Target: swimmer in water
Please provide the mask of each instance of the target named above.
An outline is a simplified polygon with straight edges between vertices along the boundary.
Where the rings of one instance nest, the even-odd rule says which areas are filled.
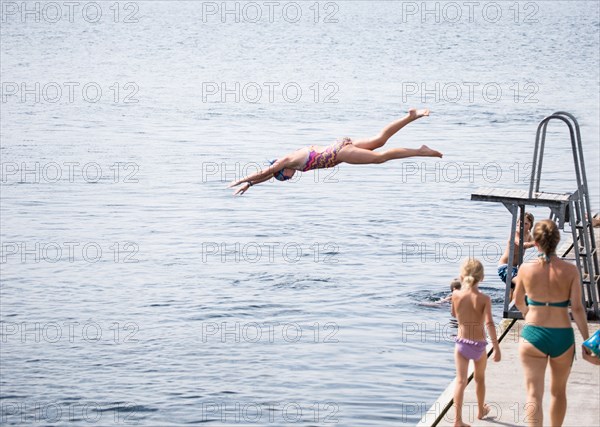
[[[232,182],[229,187],[241,186],[235,190],[234,195],[242,195],[252,186],[268,180],[273,177],[280,181],[290,180],[297,170],[304,172],[315,169],[330,168],[342,163],[355,164],[380,164],[389,160],[413,157],[442,157],[442,153],[423,145],[419,148],[394,148],[381,152],[374,152],[375,149],[383,147],[390,138],[406,125],[424,116],[429,116],[429,109],[419,110],[412,108],[406,116],[389,124],[375,137],[353,140],[347,137],[327,147],[315,146],[304,147],[271,162],[270,166],[266,169]]]
[[[450,284],[450,294],[444,298],[434,302],[423,302],[418,304],[420,305],[430,307],[438,307],[446,303],[451,303],[452,299],[452,296],[454,292],[461,289],[461,282],[459,278],[454,278]]]

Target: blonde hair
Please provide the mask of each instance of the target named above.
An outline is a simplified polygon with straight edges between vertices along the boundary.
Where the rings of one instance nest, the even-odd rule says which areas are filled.
[[[474,258],[468,258],[463,261],[461,266],[461,270],[462,282],[468,289],[476,285],[483,279],[484,275],[484,269],[482,263],[478,260]]]
[[[555,252],[557,246],[560,240],[560,233],[556,224],[554,221],[547,219],[538,222],[534,228],[533,233],[534,240],[545,255],[548,256]]]

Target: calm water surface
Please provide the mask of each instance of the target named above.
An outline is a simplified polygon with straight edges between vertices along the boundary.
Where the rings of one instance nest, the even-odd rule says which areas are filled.
[[[180,425],[202,423],[213,425],[414,425],[453,377],[452,335],[455,331],[447,308],[421,305],[444,297],[463,257],[473,254],[484,261],[487,276],[481,288],[492,296],[496,321],[501,320],[503,292],[494,270],[509,229],[509,214],[503,206],[470,202],[470,194],[481,186],[526,189],[537,122],[558,109],[574,113],[581,123],[592,204],[599,209],[599,7],[597,2],[500,2],[499,16],[481,3],[470,20],[467,7],[457,20],[449,3],[428,2],[439,15],[423,15],[420,2],[282,2],[270,20],[268,6],[258,3],[170,1],[97,2],[102,16],[81,4],[70,20],[66,5],[57,21],[54,6],[39,2],[40,18],[20,14],[20,3],[3,2],[1,32],[2,109],[1,113],[2,165],[1,390],[2,424],[67,425]],[[225,184],[302,145],[329,143],[342,136],[371,136],[412,106],[431,108],[431,116],[409,126],[389,141],[389,147],[429,145],[445,153],[444,160],[411,159],[374,166],[341,166],[332,170],[306,173],[291,182],[259,185],[238,199]],[[567,134],[560,125],[550,126],[542,188],[551,191],[574,191],[574,177]],[[538,219],[549,212],[533,209]]]

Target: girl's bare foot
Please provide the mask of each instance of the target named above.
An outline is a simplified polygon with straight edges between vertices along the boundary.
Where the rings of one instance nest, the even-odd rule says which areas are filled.
[[[488,415],[490,411],[489,405],[485,404],[483,406],[483,412],[479,411],[478,415],[478,419],[482,419]]]
[[[422,145],[419,149],[420,155],[426,157],[437,157],[442,158],[443,156],[444,155],[440,152],[432,149],[425,145]]]
[[[456,421],[454,424],[454,427],[472,427],[468,424],[466,424],[461,421],[461,422]]]
[[[418,110],[414,108],[410,108],[408,112],[410,118],[414,120],[420,118],[424,116],[429,116],[431,110],[427,109],[422,109]]]

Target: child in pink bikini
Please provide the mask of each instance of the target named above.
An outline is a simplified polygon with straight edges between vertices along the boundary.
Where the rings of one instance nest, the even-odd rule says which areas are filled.
[[[490,409],[485,403],[485,371],[487,363],[486,348],[487,343],[483,326],[487,327],[488,333],[493,346],[494,362],[500,361],[501,355],[491,311],[491,298],[479,291],[478,284],[484,279],[484,270],[480,261],[470,258],[464,261],[461,267],[460,277],[462,284],[461,289],[454,292],[452,296],[451,313],[456,317],[459,324],[455,347],[456,383],[454,395],[454,403],[456,411],[455,427],[469,427],[462,421],[462,408],[465,388],[468,381],[468,367],[470,359],[474,361],[474,375],[478,405],[478,418],[482,419],[488,414]]]
[[[273,177],[280,181],[290,180],[296,171],[306,172],[310,170],[333,167],[341,163],[358,164],[379,164],[390,160],[417,156],[424,157],[442,157],[443,154],[424,145],[417,149],[405,148],[393,148],[383,152],[375,152],[374,150],[383,146],[392,136],[409,123],[419,118],[429,115],[429,109],[422,110],[410,109],[406,116],[389,124],[376,137],[354,140],[346,138],[326,147],[316,146],[311,146],[299,149],[280,158],[272,161],[270,166],[264,170],[232,182],[229,187],[241,186],[235,190],[234,195],[243,194],[252,186],[268,180]]]

